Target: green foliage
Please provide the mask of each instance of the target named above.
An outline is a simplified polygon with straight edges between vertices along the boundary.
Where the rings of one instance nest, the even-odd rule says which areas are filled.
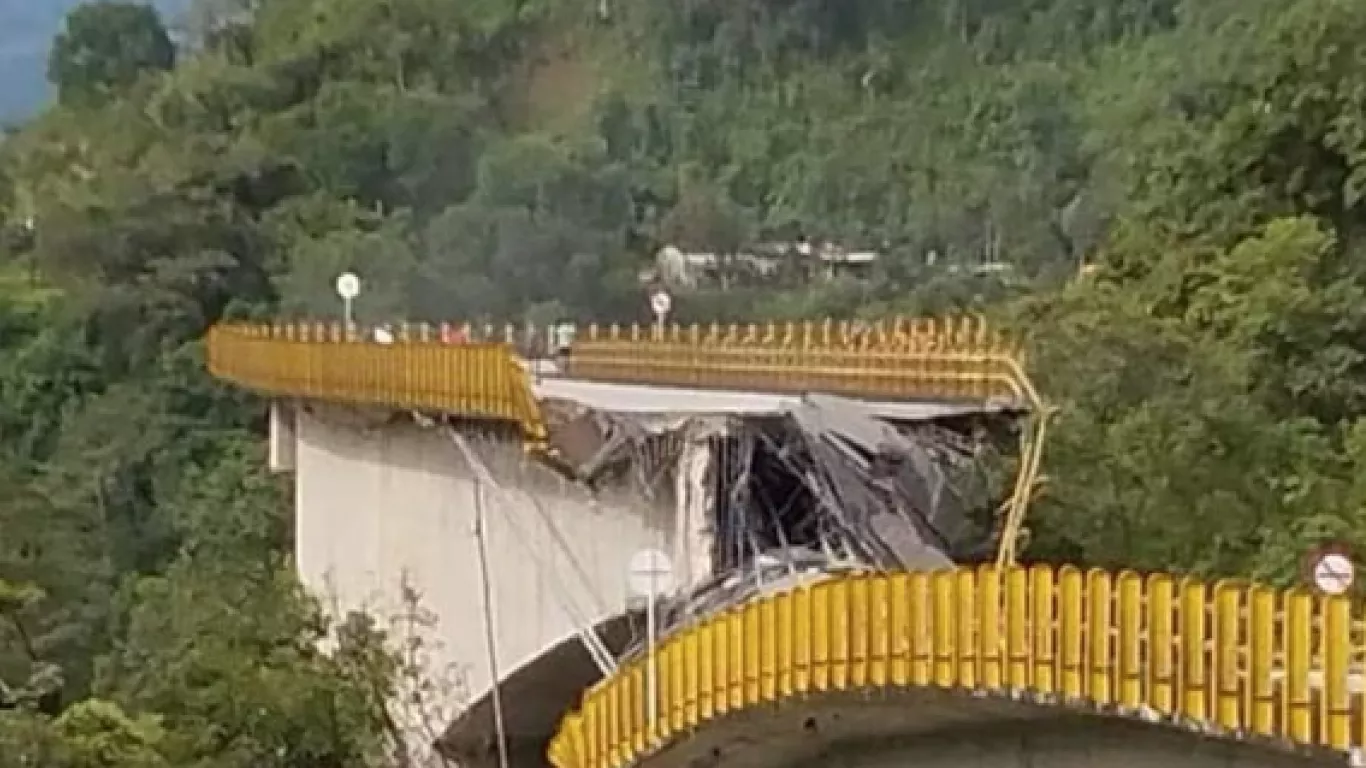
[[[145,4],[106,1],[77,6],[66,18],[65,28],[53,42],[48,65],[48,80],[58,88],[62,99],[69,101],[100,96],[130,85],[144,72],[169,70],[174,64],[175,48],[155,9]]]
[[[166,735],[156,718],[150,716],[130,717],[116,704],[96,699],[91,699],[72,706],[54,722],[54,728],[69,752],[67,761],[71,768],[104,768],[111,766],[134,768],[159,768],[172,765],[158,753],[158,747]]]
[[[336,654],[317,650],[329,629],[290,575],[288,497],[261,466],[259,405],[206,379],[198,337],[222,317],[327,316],[339,310],[330,283],[342,269],[363,275],[360,318],[638,321],[647,313],[639,274],[668,242],[731,256],[758,240],[805,235],[883,252],[872,278],[811,281],[789,268],[773,283],[738,279],[676,295],[680,321],[984,310],[1029,330],[1033,369],[1058,408],[1028,557],[1291,581],[1305,548],[1331,538],[1366,546],[1366,272],[1362,269],[1366,21],[1355,0],[988,0],[953,2],[770,0],[569,3],[555,0],[204,0],[192,12],[180,52],[151,10],[103,2],[75,10],[53,49],[51,72],[63,99],[0,144],[0,708],[0,754],[52,766],[366,766],[381,760],[388,727],[382,704],[398,669],[363,621],[340,627]],[[973,270],[1004,261],[1010,273]]]

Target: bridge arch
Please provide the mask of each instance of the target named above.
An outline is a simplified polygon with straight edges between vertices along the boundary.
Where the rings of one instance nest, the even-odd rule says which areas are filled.
[[[647,659],[638,659],[586,694],[579,710],[565,718],[548,754],[557,768],[621,768],[672,750],[683,740],[734,717],[752,718],[793,704],[819,712],[817,701],[851,695],[861,706],[833,709],[842,718],[868,725],[880,718],[856,713],[874,699],[924,698],[926,691],[957,694],[959,710],[984,723],[1059,717],[1070,713],[1121,718],[1219,736],[1226,740],[1345,755],[1364,743],[1360,675],[1354,668],[1362,653],[1349,600],[1228,582],[1213,584],[1159,574],[1039,567],[846,576],[756,600],[701,622],[663,641],[653,662],[657,681],[657,720],[647,723]],[[899,727],[908,729],[925,712],[900,707]],[[891,736],[872,725],[859,738]]]
[[[578,634],[572,632],[546,648],[542,653],[508,673],[499,684],[499,696],[503,705],[504,726],[511,753],[526,756],[531,763],[541,763],[547,743],[565,714],[574,708],[584,691],[603,680],[602,673]],[[494,698],[491,689],[482,692],[445,730],[436,746],[443,754],[465,766],[497,765],[497,744],[489,735],[496,733]],[[609,652],[618,654],[629,645],[638,630],[638,617],[626,612],[604,619],[590,630]]]
[[[641,761],[651,768],[719,768],[724,765],[751,768],[889,768],[894,765],[921,768],[1159,768],[1303,768],[1340,763],[1259,743],[1209,737],[1196,731],[1175,729],[1165,725],[1080,712],[1001,697],[980,697],[932,687],[893,692],[833,692],[726,715],[662,747]]]

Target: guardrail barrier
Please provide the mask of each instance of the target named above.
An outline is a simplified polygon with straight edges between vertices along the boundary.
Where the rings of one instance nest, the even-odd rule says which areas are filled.
[[[995,401],[1021,409],[1038,410],[1043,404],[1023,368],[1021,351],[1003,335],[992,331],[980,317],[947,319],[896,319],[878,323],[833,322],[750,325],[589,327],[575,336],[566,374],[579,379],[655,385],[778,392],[820,391],[868,398]]]
[[[219,325],[210,330],[207,340],[208,367],[213,375],[246,388],[271,395],[407,409],[437,411],[477,418],[501,420],[518,424],[529,441],[538,442],[545,440],[545,428],[525,371],[506,344],[476,343],[454,345],[417,337],[397,339],[388,345],[344,334],[340,327],[317,324],[286,324],[282,325]]]
[[[1363,639],[1349,600],[1228,582],[1215,583],[1125,572],[984,567],[952,571],[844,577],[757,600],[712,617],[659,643],[654,659],[638,658],[586,693],[580,709],[565,717],[548,753],[556,768],[623,768],[716,719],[790,698],[806,699],[826,693],[931,687],[1022,698],[1040,705],[1073,707],[1189,726],[1231,737],[1347,752],[1366,743],[1366,720],[1363,716]],[[653,662],[658,682],[654,723],[649,722],[646,671]]]

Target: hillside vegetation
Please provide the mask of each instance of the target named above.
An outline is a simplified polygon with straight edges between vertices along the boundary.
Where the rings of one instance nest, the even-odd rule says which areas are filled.
[[[156,15],[113,3],[81,7],[52,57],[61,100],[0,145],[5,231],[0,306],[0,753],[45,766],[321,767],[382,765],[395,717],[380,704],[403,666],[378,650],[372,626],[352,625],[334,656],[313,650],[325,627],[291,575],[287,494],[261,467],[260,404],[211,382],[202,371],[199,336],[217,319],[337,313],[330,283],[343,268],[365,275],[361,317],[639,320],[645,308],[636,274],[662,242],[728,254],[755,240],[808,235],[884,250],[875,280],[690,293],[677,301],[680,320],[983,310],[1029,335],[1032,370],[1060,410],[1033,519],[1030,559],[1293,581],[1305,549],[1329,538],[1366,544],[1366,321],[1363,195],[1366,185],[1366,17],[1356,0],[681,0],[661,4],[613,0],[206,0],[193,10],[193,33],[174,49]],[[990,261],[1014,264],[1017,280],[990,283],[949,269]]]

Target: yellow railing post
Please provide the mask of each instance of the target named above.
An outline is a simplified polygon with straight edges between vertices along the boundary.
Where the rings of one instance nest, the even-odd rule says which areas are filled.
[[[341,325],[307,324],[295,326],[219,325],[207,335],[207,357],[212,375],[267,395],[451,413],[472,417],[507,421],[518,425],[529,442],[538,444],[545,439],[545,427],[527,375],[505,344],[435,344],[415,338],[399,339],[388,345],[350,338]],[[420,332],[405,325],[402,336],[416,337]]]

